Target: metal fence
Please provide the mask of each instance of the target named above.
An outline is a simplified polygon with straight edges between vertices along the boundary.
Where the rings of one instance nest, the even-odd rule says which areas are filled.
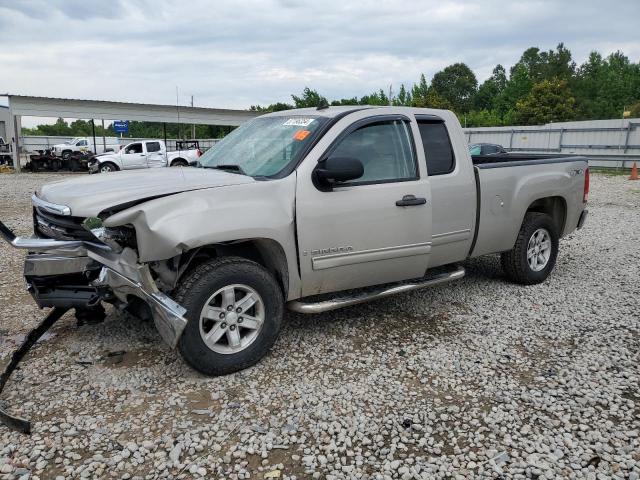
[[[35,152],[39,150],[45,150],[50,148],[54,145],[63,143],[76,137],[52,136],[24,136],[20,138],[21,153]],[[204,152],[221,139],[198,139],[200,147]],[[130,138],[128,137],[119,139],[119,144],[124,145],[139,141],[150,140],[146,138]],[[170,151],[177,150],[176,143],[180,139],[171,139],[167,138],[167,149]],[[96,136],[96,144],[102,145],[102,137]]]
[[[574,155],[583,155],[589,157],[591,166],[614,167],[630,167],[634,161],[640,162],[640,118],[630,119],[552,123],[540,126],[487,127],[467,128],[463,129],[468,143],[494,143],[502,145],[509,151]],[[49,148],[55,144],[63,143],[73,137],[43,136],[23,136],[20,140],[22,154]],[[205,151],[221,139],[198,139],[201,149]],[[122,138],[119,143],[122,145],[137,141],[148,140],[143,138]],[[176,139],[167,139],[167,150],[176,150]],[[96,137],[96,142],[100,144],[103,137]]]
[[[513,152],[549,153],[583,155],[589,157],[591,166],[616,167],[630,167],[634,161],[640,161],[640,119],[604,120],[552,123],[541,126],[492,127],[466,128],[464,130],[468,143],[496,143]]]

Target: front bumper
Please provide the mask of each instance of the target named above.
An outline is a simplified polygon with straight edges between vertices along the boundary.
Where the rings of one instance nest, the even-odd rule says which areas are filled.
[[[0,221],[0,235],[14,248],[25,249],[29,252],[25,258],[24,274],[28,290],[40,307],[80,308],[88,308],[104,301],[124,307],[135,297],[144,301],[149,307],[156,327],[164,341],[174,349],[187,323],[184,317],[187,310],[158,289],[147,264],[138,263],[135,251],[127,247],[120,253],[116,253],[107,245],[85,241],[26,238],[18,237]]]

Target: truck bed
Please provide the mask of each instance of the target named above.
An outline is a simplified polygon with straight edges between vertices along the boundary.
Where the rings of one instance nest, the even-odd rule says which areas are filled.
[[[558,225],[558,233],[562,237],[575,229],[584,206],[583,201],[584,172],[588,167],[588,158],[580,156],[562,156],[527,154],[503,154],[499,155],[471,156],[476,173],[478,196],[476,234],[471,257],[510,250],[513,246],[525,213],[538,199],[545,198],[557,203],[557,208],[564,212],[563,219]]]
[[[489,155],[480,155],[472,156],[473,165],[483,168],[496,168],[504,166],[533,165],[538,164],[561,163],[574,161],[577,159],[584,159],[584,157],[576,156],[558,156],[551,154],[512,153],[507,154]]]

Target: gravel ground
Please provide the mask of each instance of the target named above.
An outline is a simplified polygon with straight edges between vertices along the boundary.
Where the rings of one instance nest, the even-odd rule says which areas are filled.
[[[0,477],[11,478],[405,478],[536,478],[639,479],[640,469],[640,327],[639,304],[640,185],[619,177],[592,175],[590,216],[584,229],[563,240],[555,272],[543,285],[524,287],[505,282],[495,256],[467,262],[468,277],[457,283],[316,316],[289,315],[273,352],[253,369],[213,380],[197,374],[163,343],[152,326],[111,310],[103,325],[78,327],[68,314],[31,353],[14,376],[2,398],[11,412],[32,419],[34,432],[29,438],[0,427]],[[6,362],[10,352],[43,315],[22,288],[21,255],[2,244],[0,248],[0,362]],[[61,175],[0,175],[0,218],[22,235],[31,232],[29,194],[40,184]]]

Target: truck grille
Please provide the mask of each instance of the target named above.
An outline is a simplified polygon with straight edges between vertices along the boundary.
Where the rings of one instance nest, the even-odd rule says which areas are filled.
[[[91,233],[86,230],[82,225],[84,218],[80,217],[66,216],[49,213],[44,211],[38,207],[34,207],[34,230],[37,236],[45,238],[51,238],[61,240],[90,240],[94,239]]]

